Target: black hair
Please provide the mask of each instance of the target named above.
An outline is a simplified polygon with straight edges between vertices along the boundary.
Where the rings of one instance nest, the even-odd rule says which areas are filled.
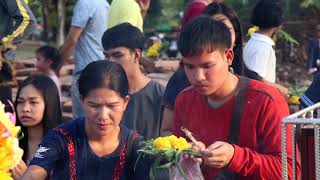
[[[102,37],[102,44],[104,49],[106,50],[118,47],[125,47],[131,50],[138,49],[143,50],[144,48],[145,38],[143,34],[138,28],[134,26],[129,23],[122,23],[120,24],[115,26],[105,31]]]
[[[233,62],[231,66],[236,74],[241,75],[243,74],[243,39],[241,25],[238,17],[235,11],[234,10],[223,3],[219,3],[214,2],[210,4],[203,10],[202,14],[204,15],[213,16],[218,14],[222,14],[226,16],[228,18],[232,25],[235,31],[235,43],[233,48],[234,54],[234,58]]]
[[[92,62],[86,66],[84,70],[82,71],[78,81],[78,86],[79,92],[82,98],[85,98],[90,92],[92,90],[99,88],[108,88],[117,92],[118,92],[121,97],[124,98],[129,94],[129,87],[127,77],[125,72],[121,65],[118,64],[110,61],[104,60],[98,60],[100,61],[96,61]]]
[[[17,110],[18,100],[22,89],[29,85],[31,85],[41,93],[45,106],[42,122],[43,132],[44,136],[50,129],[55,128],[58,124],[62,123],[62,114],[60,100],[58,90],[53,80],[49,77],[45,75],[33,75],[24,80],[19,87],[17,93],[16,100],[14,106]],[[23,126],[19,120],[17,115],[17,126],[21,126],[21,130],[24,136],[20,141],[20,146],[24,151],[23,160],[26,161],[28,153],[28,134],[27,127]]]
[[[283,14],[280,2],[273,0],[260,0],[255,6],[252,13],[251,18],[251,23],[256,26],[257,26],[262,29],[266,29],[275,27],[280,26],[283,22]]]
[[[41,47],[36,50],[36,53],[41,55],[47,60],[51,60],[52,62],[51,66],[50,67],[52,70],[57,71],[61,62],[59,50],[51,46],[46,45]]]
[[[229,30],[226,25],[222,22],[217,21],[208,16],[200,16],[193,19],[186,24],[182,30],[179,37],[178,42],[178,48],[181,53],[184,57],[199,55],[205,51],[212,52],[217,49],[223,50],[230,48],[232,43],[231,40],[231,35]]]

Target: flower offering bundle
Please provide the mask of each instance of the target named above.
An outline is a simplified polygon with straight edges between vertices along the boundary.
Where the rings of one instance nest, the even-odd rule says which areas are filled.
[[[161,43],[156,42],[152,44],[147,50],[147,57],[151,58],[155,58],[159,56],[160,55],[161,47]]]
[[[202,174],[200,168],[199,163],[194,164],[190,166],[190,163],[184,163],[183,159],[180,155],[187,154],[193,156],[199,156],[199,154],[193,150],[191,148],[189,144],[184,137],[178,137],[171,135],[172,136],[160,137],[153,140],[145,141],[143,143],[143,148],[139,150],[139,156],[144,155],[149,155],[153,157],[154,161],[151,167],[150,172],[150,178],[155,180],[155,170],[158,168],[165,168],[170,169],[170,179],[183,179],[187,180],[192,179],[200,179],[194,177],[201,177],[202,179]],[[193,168],[195,164],[196,168]]]
[[[20,130],[20,127],[16,127],[15,124],[15,114],[13,113],[5,113],[5,107],[0,101],[0,163],[0,179],[3,180],[1,179],[11,180],[12,178],[10,175],[9,170],[13,168],[20,163],[23,153],[23,151],[19,146],[17,135]]]

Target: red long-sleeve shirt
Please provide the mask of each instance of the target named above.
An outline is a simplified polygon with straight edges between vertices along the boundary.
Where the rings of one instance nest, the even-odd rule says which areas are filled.
[[[234,145],[235,149],[233,158],[228,167],[228,169],[238,174],[239,179],[250,179],[254,180],[261,179],[281,179],[281,124],[282,118],[288,115],[288,106],[283,97],[278,92],[278,91],[270,86],[251,79],[246,95],[240,122],[239,141],[237,145]],[[234,97],[230,99],[217,109],[212,108],[208,103],[206,97],[200,95],[192,87],[183,91],[177,98],[174,109],[174,134],[178,136],[184,136],[180,129],[181,125],[191,131],[197,140],[203,142],[207,147],[216,141],[221,141],[228,142],[231,116],[234,101]],[[205,166],[202,168],[205,179],[212,179],[222,170]],[[292,158],[291,143],[287,143],[288,157],[288,174],[291,175],[292,171]],[[298,156],[297,167],[298,178],[300,174],[300,161]],[[291,140],[291,132],[288,127],[287,134],[287,138]]]

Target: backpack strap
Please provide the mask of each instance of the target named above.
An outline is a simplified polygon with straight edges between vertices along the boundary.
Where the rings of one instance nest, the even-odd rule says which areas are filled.
[[[235,99],[232,111],[230,127],[229,134],[229,138],[228,142],[231,144],[237,144],[239,140],[240,122],[242,115],[245,99],[250,80],[249,78],[244,77],[240,76],[239,81],[239,89],[236,95],[235,94]],[[237,174],[231,172],[226,168],[224,168],[221,173],[220,173],[214,178],[217,180],[233,180],[237,179]]]
[[[119,180],[121,175],[121,173],[126,163],[126,162],[130,162],[130,157],[132,149],[133,144],[136,139],[137,139],[139,135],[138,133],[131,130],[130,130],[129,134],[127,138],[126,142],[123,147],[120,154],[120,158],[115,168],[113,173],[112,180]]]
[[[249,79],[249,78],[244,77],[240,77],[239,82],[239,89],[238,94],[236,94],[235,102],[234,103],[232,113],[230,128],[229,135],[229,143],[232,144],[237,144],[239,140],[240,123],[241,117],[243,110],[245,99],[245,98],[250,80]]]
[[[62,128],[56,128],[52,130],[54,130],[60,132],[66,138],[67,142],[68,151],[69,155],[69,160],[70,176],[70,180],[76,180],[76,169],[75,152],[75,148],[74,143],[70,134],[66,129]]]

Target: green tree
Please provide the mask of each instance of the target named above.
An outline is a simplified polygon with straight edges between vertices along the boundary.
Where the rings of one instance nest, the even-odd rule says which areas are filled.
[[[145,27],[148,28],[156,29],[164,25],[172,27],[177,27],[180,25],[182,12],[184,11],[186,4],[188,0],[152,0],[151,3],[146,20],[145,21]]]
[[[320,6],[320,0],[303,0],[302,5],[303,7],[316,6]]]

